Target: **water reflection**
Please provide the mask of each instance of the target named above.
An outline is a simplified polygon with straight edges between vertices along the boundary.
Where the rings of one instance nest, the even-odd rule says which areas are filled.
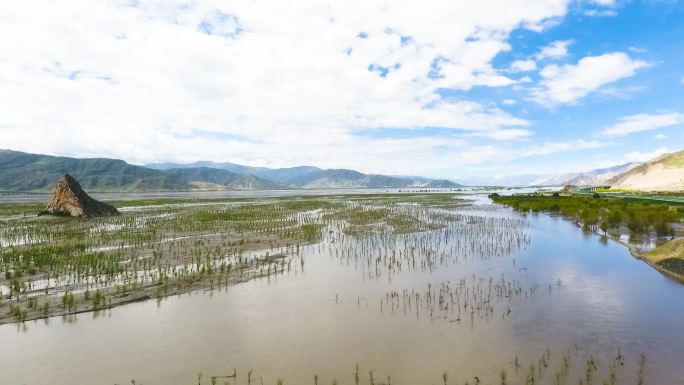
[[[143,384],[193,384],[201,371],[206,384],[211,376],[230,375],[235,367],[243,384],[249,371],[269,385],[282,377],[286,384],[311,384],[315,373],[328,384],[335,378],[342,384],[352,384],[357,364],[364,384],[372,371],[379,384],[389,375],[395,384],[440,384],[444,373],[452,380],[499,384],[500,371],[504,368],[511,383],[523,383],[532,362],[539,371],[549,350],[549,370],[542,375],[544,383],[553,383],[554,370],[562,371],[564,358],[572,361],[567,378],[583,377],[588,357],[596,361],[595,384],[606,378],[619,346],[625,357],[619,369],[620,383],[636,383],[640,353],[648,356],[647,384],[683,384],[684,373],[678,360],[684,355],[684,334],[680,333],[684,314],[684,288],[632,257],[625,247],[597,236],[584,234],[576,226],[559,218],[541,214],[522,217],[508,209],[487,205],[483,200],[477,208],[453,215],[473,215],[490,224],[502,219],[525,222],[522,238],[526,241],[504,253],[488,247],[495,242],[463,243],[465,234],[449,228],[381,240],[368,237],[355,244],[333,233],[322,243],[302,249],[306,268],[213,291],[199,291],[154,302],[135,303],[108,311],[0,327],[0,384],[56,384],[130,383],[132,378]],[[410,248],[428,244],[433,265],[413,269]],[[482,237],[503,237],[483,227]]]

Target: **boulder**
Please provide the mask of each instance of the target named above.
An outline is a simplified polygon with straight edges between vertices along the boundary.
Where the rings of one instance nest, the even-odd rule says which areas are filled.
[[[115,215],[119,214],[118,210],[114,207],[108,204],[97,201],[84,192],[79,183],[73,177],[68,174],[64,174],[58,179],[46,208],[41,214],[63,215],[75,217],[93,217]]]

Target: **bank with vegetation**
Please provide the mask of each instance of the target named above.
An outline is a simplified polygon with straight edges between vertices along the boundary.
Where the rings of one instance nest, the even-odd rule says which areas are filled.
[[[508,196],[490,194],[491,201],[509,206],[521,212],[543,212],[556,213],[572,221],[587,231],[592,231],[611,238],[628,246],[633,255],[659,270],[680,279],[684,279],[684,219],[684,203],[631,199],[625,199],[596,194],[592,196],[569,194],[555,192],[551,193],[516,194]],[[639,243],[652,240],[659,246],[648,251],[638,247]]]

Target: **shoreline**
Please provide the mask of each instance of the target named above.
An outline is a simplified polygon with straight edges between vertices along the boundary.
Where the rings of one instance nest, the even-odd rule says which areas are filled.
[[[591,233],[599,237],[603,237],[609,240],[617,243],[627,248],[629,251],[632,257],[645,263],[650,267],[667,276],[678,281],[679,283],[684,284],[684,274],[680,274],[666,269],[652,262],[644,256],[645,252],[641,252],[634,244],[602,234],[597,230],[590,230]],[[581,224],[561,215],[557,215],[557,216],[574,224],[583,232]],[[551,215],[554,213],[546,212],[544,214]],[[669,242],[679,238],[675,237]]]
[[[632,257],[645,263],[650,267],[667,276],[678,281],[679,283],[684,284],[684,274],[680,274],[663,268],[652,262],[644,256],[645,252],[641,252],[634,244],[602,234],[597,230],[590,230],[590,233],[617,243],[627,248],[629,251]],[[582,231],[583,231],[581,224],[561,215],[555,215],[574,224]],[[545,214],[551,215],[554,213],[544,212]],[[667,242],[669,242],[678,238],[676,237]]]
[[[630,243],[622,241],[618,239],[611,239],[614,241],[628,248],[632,256],[636,259],[645,262],[649,266],[653,268],[663,274],[684,284],[684,275],[666,269],[661,267],[656,264],[651,262],[648,258],[644,257],[643,252],[639,251],[637,247]],[[600,234],[596,233],[597,235],[601,236]]]

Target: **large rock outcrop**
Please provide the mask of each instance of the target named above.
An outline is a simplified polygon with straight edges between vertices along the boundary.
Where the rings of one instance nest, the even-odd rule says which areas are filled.
[[[58,179],[46,208],[43,214],[64,215],[76,217],[93,217],[115,215],[119,214],[118,210],[114,207],[108,204],[97,201],[84,192],[79,183],[73,177],[68,174],[64,174]]]

